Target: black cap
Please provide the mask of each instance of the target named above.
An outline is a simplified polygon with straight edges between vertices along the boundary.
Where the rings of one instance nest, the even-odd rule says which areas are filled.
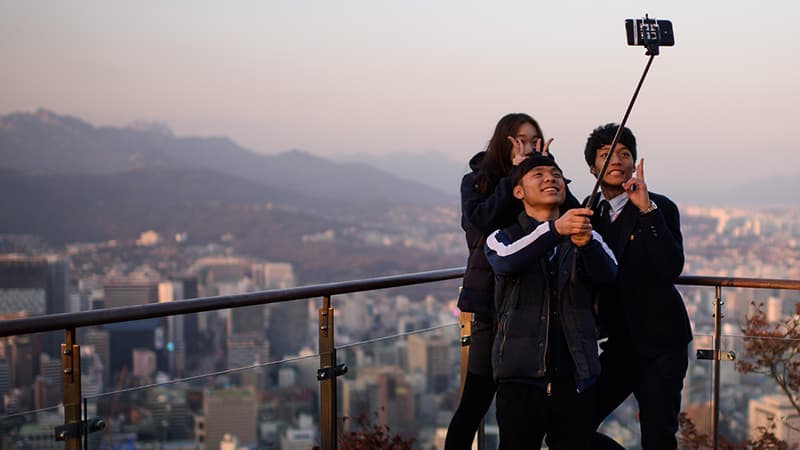
[[[560,167],[556,163],[552,155],[543,156],[538,153],[534,153],[534,154],[525,159],[516,166],[513,167],[511,173],[511,179],[512,185],[518,184],[525,174],[526,174],[535,167],[544,166],[549,166],[554,167],[561,171]],[[569,183],[569,180],[565,179],[565,183]]]

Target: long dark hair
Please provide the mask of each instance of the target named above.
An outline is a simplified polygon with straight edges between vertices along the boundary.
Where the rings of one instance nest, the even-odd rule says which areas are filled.
[[[543,139],[543,133],[538,123],[530,116],[524,113],[510,113],[500,119],[488,144],[483,158],[479,165],[476,181],[481,192],[486,193],[491,185],[501,178],[510,174],[512,168],[511,153],[513,146],[507,136],[516,136],[519,129],[524,123],[530,123],[536,130],[539,136]]]

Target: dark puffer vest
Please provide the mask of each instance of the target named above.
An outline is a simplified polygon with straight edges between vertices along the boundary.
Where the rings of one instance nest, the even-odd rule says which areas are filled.
[[[517,223],[495,234],[492,239],[509,249],[501,254],[490,244],[487,248],[488,261],[496,274],[496,289],[498,328],[492,353],[495,379],[499,382],[506,380],[541,379],[547,375],[547,357],[550,322],[552,318],[550,292],[558,292],[557,306],[566,343],[575,368],[575,382],[579,389],[584,389],[591,385],[600,373],[593,305],[595,284],[613,282],[616,275],[616,263],[612,253],[597,233],[593,233],[593,240],[577,251],[570,240],[557,234],[552,222],[537,222],[522,212]],[[556,277],[558,287],[551,287],[546,265],[547,256],[557,247],[558,271]],[[576,278],[571,278],[573,258],[577,255]]]

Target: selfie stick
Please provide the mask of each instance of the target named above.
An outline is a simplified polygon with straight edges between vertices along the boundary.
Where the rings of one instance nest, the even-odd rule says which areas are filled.
[[[606,156],[591,193],[585,205],[591,208],[596,200],[597,192],[600,184],[607,170],[611,156],[613,153],[622,131],[624,128],[650,67],[655,56],[659,54],[659,37],[654,35],[650,32],[642,33],[643,44],[646,48],[646,55],[650,56],[637,86],[622,120],[617,129],[611,144],[610,149]],[[650,19],[646,13],[645,18],[642,22],[647,23],[656,23],[655,19]],[[632,185],[630,191],[635,191],[635,185]],[[629,45],[633,42],[629,36]],[[666,43],[663,45],[673,45]]]
[[[634,104],[655,56],[659,54],[659,45],[657,39],[646,39],[645,44],[647,49],[646,54],[650,56],[626,110],[622,120],[619,125],[612,140],[610,150],[606,155],[602,166],[597,177],[595,184],[584,206],[592,208],[597,198],[599,186],[606,172],[612,155],[631,112]],[[576,247],[572,262],[571,279],[574,281],[576,277],[577,247]],[[630,190],[635,190],[635,184]],[[650,19],[646,15],[646,20]]]
[[[606,172],[613,152],[627,121],[645,78],[648,72],[653,60],[657,53],[652,53],[649,47],[647,52],[650,56],[637,86],[629,104],[622,120],[617,129],[611,144],[610,150],[606,155],[603,164],[597,177],[596,182],[587,201],[585,206],[592,207],[596,199],[599,186]]]

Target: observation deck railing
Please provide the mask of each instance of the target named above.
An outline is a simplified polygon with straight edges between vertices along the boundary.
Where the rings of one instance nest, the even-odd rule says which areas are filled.
[[[61,388],[63,404],[64,425],[55,427],[54,439],[64,441],[68,450],[88,448],[87,434],[103,428],[102,418],[88,419],[85,414],[85,399],[81,393],[80,347],[77,341],[77,328],[92,326],[249,306],[272,304],[321,297],[321,306],[318,310],[317,336],[319,345],[319,365],[316,375],[319,386],[319,442],[321,450],[337,449],[337,416],[339,412],[336,379],[347,372],[347,367],[337,361],[337,348],[341,350],[347,346],[337,347],[334,338],[334,307],[331,296],[337,295],[439,282],[463,277],[464,267],[447,269],[372,278],[242,294],[191,299],[165,303],[160,303],[40,316],[12,320],[0,321],[0,337],[6,337],[62,330],[66,333],[61,348]],[[723,317],[722,288],[744,288],[800,291],[800,281],[768,279],[702,276],[682,276],[675,282],[682,286],[714,287],[713,312],[713,332],[710,349],[698,349],[697,360],[711,360],[712,380],[710,433],[713,449],[719,447],[720,391],[720,362],[734,359],[736,355],[721,348]],[[461,314],[462,346],[468,342],[469,319]],[[466,352],[461,350],[462,383]]]

